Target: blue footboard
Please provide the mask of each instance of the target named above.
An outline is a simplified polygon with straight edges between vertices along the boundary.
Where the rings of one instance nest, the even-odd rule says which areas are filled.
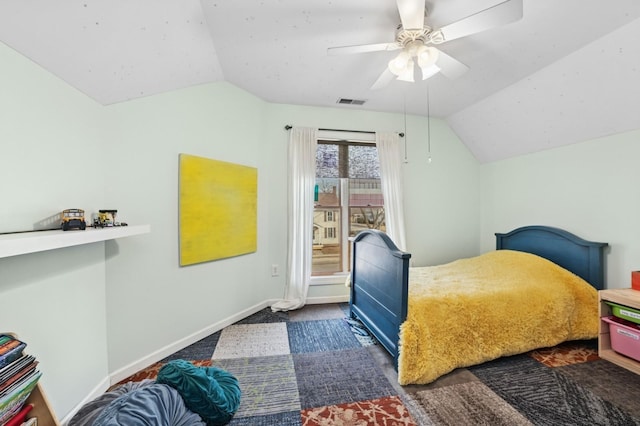
[[[375,230],[361,231],[353,240],[352,251],[352,258],[350,310],[351,316],[359,319],[394,358],[397,368],[399,330],[407,315],[408,285],[408,273],[410,254],[399,250],[385,233]]]

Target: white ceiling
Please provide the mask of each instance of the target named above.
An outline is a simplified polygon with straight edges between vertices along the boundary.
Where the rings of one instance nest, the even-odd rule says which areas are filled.
[[[114,0],[107,2],[95,0],[1,0],[0,5],[0,40],[104,105],[204,83],[225,80],[270,102],[427,115],[426,93],[429,86],[431,115],[446,119],[456,133],[482,163],[630,130],[640,128],[640,33],[640,2],[636,0],[524,0],[524,18],[517,22],[442,44],[439,48],[470,67],[470,71],[452,82],[440,74],[420,83],[394,82],[378,91],[369,90],[395,52],[376,52],[346,56],[327,56],[327,47],[392,42],[399,19],[395,0]],[[427,0],[428,22],[436,28],[497,4],[501,0]],[[363,106],[335,104],[339,98],[367,100]]]

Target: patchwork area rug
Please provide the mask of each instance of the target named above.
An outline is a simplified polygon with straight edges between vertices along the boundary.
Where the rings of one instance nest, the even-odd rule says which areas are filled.
[[[154,378],[161,366],[172,359],[185,359],[202,366],[213,365],[228,371],[238,378],[242,393],[241,405],[229,425],[265,426],[270,425],[294,426],[309,425],[339,426],[394,425],[622,425],[640,425],[640,377],[597,357],[596,341],[572,342],[455,371],[428,385],[400,386],[390,357],[358,321],[348,319],[348,304],[309,305],[299,311],[274,313],[266,309],[199,341],[123,381]]]

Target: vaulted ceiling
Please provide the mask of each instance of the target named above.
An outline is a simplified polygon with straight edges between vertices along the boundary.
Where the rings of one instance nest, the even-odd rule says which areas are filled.
[[[378,91],[370,88],[396,53],[384,51],[336,56],[326,54],[329,47],[393,42],[400,19],[395,0],[114,0],[107,2],[92,0],[67,0],[62,2],[6,0],[0,3],[0,40],[102,104],[106,105],[204,83],[225,80],[269,102],[427,115],[427,87],[431,115],[445,119],[480,162],[488,162],[640,128],[640,7],[638,0],[615,0],[607,2],[588,0],[523,0],[523,19],[439,45],[439,49],[468,66],[470,71],[452,81],[440,74],[416,83],[394,81]],[[504,0],[427,0],[427,24],[438,28],[497,4]],[[365,100],[363,106],[337,104],[339,98]]]

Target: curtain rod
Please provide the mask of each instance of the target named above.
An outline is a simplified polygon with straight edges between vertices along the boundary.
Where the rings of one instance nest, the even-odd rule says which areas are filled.
[[[376,132],[369,131],[355,130],[334,129],[320,128],[317,130],[324,131],[328,131],[347,132],[356,133],[371,134],[375,134]],[[290,130],[293,126],[289,125],[285,125],[284,129],[286,130]],[[404,137],[404,133],[400,132],[401,133],[398,133],[400,137]]]

